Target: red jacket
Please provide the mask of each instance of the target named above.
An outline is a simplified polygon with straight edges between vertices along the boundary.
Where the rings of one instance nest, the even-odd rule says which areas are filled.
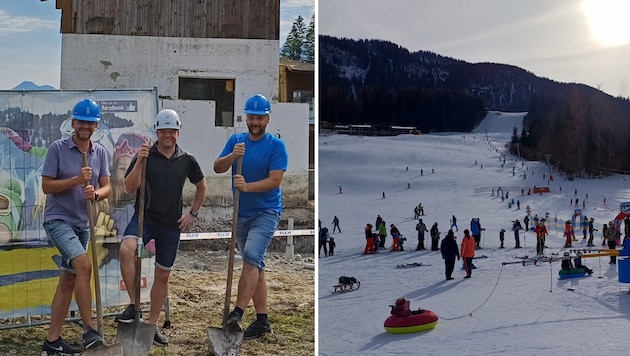
[[[537,225],[535,228],[535,232],[538,238],[544,238],[546,234],[548,234],[546,227],[543,225]]]
[[[470,236],[466,237],[463,237],[461,245],[461,252],[460,254],[462,258],[470,257],[474,257],[475,255],[475,249],[476,243],[474,239]]]

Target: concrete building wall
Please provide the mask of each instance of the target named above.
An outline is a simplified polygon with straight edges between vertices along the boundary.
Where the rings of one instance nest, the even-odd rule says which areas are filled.
[[[220,153],[228,137],[233,133],[247,131],[243,110],[244,103],[251,94],[260,93],[272,100],[272,113],[267,132],[280,135],[287,147],[289,154],[289,167],[282,184],[284,192],[284,204],[289,208],[299,208],[308,206],[309,104],[277,103],[279,50],[277,40],[180,38],[140,36],[87,35],[63,34],[62,39],[61,89],[110,89],[157,88],[160,108],[172,108],[180,113],[182,128],[179,143],[199,160],[210,187],[205,204],[214,218],[230,218],[231,195],[229,174],[216,175],[213,170],[213,163]],[[200,100],[178,100],[179,77],[222,79],[234,79],[234,127],[215,126],[215,102]],[[184,201],[186,205],[192,201],[193,185],[185,187]]]

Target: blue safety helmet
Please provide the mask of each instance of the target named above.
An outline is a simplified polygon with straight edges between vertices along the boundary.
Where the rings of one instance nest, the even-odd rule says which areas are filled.
[[[74,106],[73,111],[72,117],[77,120],[96,122],[100,122],[100,108],[98,104],[94,101],[86,98],[80,101]]]
[[[270,103],[268,99],[264,96],[260,94],[255,94],[248,99],[245,104],[244,109],[244,114],[259,115],[265,115],[271,113]]]

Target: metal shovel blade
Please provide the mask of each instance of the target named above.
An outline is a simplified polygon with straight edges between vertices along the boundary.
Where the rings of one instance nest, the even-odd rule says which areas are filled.
[[[120,356],[124,355],[123,350],[122,344],[116,343],[117,344],[108,345],[86,350],[80,354],[82,355],[87,356]]]
[[[122,323],[118,323],[117,334],[117,340],[122,344],[123,354],[125,356],[147,356],[153,343],[156,330],[156,325],[140,322],[134,322],[128,324]]]
[[[209,344],[211,349],[216,356],[235,356],[239,354],[243,342],[244,332],[231,332],[221,328],[210,327],[207,329]]]

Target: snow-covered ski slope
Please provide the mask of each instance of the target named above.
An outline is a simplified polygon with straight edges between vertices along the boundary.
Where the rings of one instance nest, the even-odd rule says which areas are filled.
[[[339,217],[342,233],[333,233],[337,245],[334,257],[321,257],[318,261],[318,355],[629,355],[630,348],[630,284],[618,283],[617,265],[609,265],[609,257],[584,259],[584,263],[595,271],[591,277],[558,280],[559,263],[502,264],[519,260],[514,256],[535,255],[535,236],[532,231],[521,235],[522,249],[515,249],[511,221],[524,218],[527,204],[540,217],[549,216],[546,254],[563,253],[562,223],[573,215],[575,207],[570,204],[570,199],[586,200],[585,216],[595,219],[597,247],[601,244],[601,225],[615,218],[621,201],[630,201],[630,183],[621,175],[600,179],[566,181],[562,174],[552,171],[542,162],[522,162],[507,153],[504,146],[509,140],[515,124],[520,131],[523,115],[491,112],[474,133],[386,137],[364,137],[337,135],[319,137],[319,176],[318,217],[330,229],[334,214]],[[417,241],[413,209],[421,201],[427,215],[422,217],[429,230],[436,221],[443,237],[448,229],[451,215],[457,216],[459,229],[456,233],[458,245],[472,218],[478,217],[485,230],[482,236],[483,249],[476,252],[489,258],[476,259],[471,279],[464,279],[461,261],[457,261],[453,280],[445,281],[443,261],[439,252],[415,251]],[[434,311],[441,319],[434,330],[416,334],[396,335],[386,333],[383,324],[395,299],[402,296],[410,299],[412,309],[422,308]],[[374,255],[363,255],[365,225],[374,223],[378,213],[389,226],[393,222],[407,239],[404,252],[380,252]],[[355,277],[362,282],[359,290],[345,294],[332,294],[333,286],[342,275]],[[535,186],[550,186],[551,194],[521,196],[521,191]],[[499,186],[509,193],[509,199],[504,201],[491,193]],[[400,269],[395,266],[415,262],[430,265],[419,268]],[[512,198],[521,201],[521,211],[507,206]],[[504,249],[499,249],[499,231],[506,229]],[[586,247],[580,231],[574,247]],[[501,168],[501,155],[506,155],[506,164]],[[393,242],[388,235],[386,246]],[[550,173],[554,180],[547,184]],[[424,245],[431,246],[428,237]],[[344,194],[338,194],[341,185]]]

